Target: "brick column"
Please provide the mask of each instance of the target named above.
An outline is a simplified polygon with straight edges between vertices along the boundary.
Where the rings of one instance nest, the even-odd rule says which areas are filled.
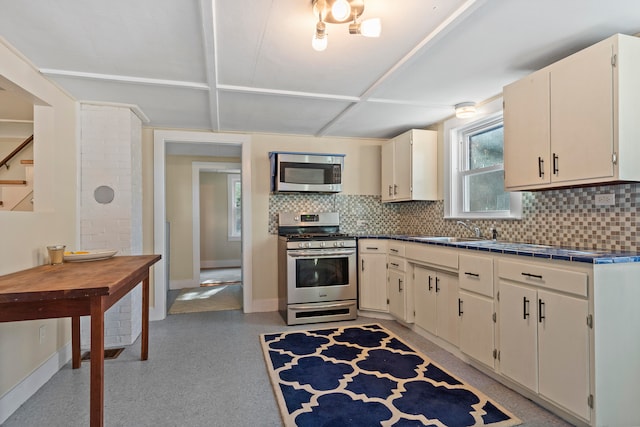
[[[81,130],[80,145],[80,247],[75,250],[115,249],[119,255],[142,254],[142,182],[141,119],[127,107],[81,104],[80,125]],[[113,347],[132,344],[141,332],[141,288],[139,286],[107,311],[105,318],[105,347]],[[89,347],[90,329],[90,320],[87,316],[81,320],[81,341],[83,347]]]

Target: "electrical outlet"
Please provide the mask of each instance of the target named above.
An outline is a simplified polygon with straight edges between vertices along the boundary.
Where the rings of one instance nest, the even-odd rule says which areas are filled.
[[[45,338],[46,332],[45,334],[46,330],[45,325],[41,325],[39,328],[39,343],[42,344]]]
[[[595,205],[598,206],[608,206],[615,205],[615,193],[611,193],[607,194],[596,194],[595,197]]]

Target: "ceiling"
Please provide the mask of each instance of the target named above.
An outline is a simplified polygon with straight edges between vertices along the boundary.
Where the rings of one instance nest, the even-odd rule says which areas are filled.
[[[310,47],[316,21],[309,0],[112,0],[33,0],[29,1],[3,1],[0,17],[0,35],[50,78],[80,101],[105,102],[136,105],[149,119],[147,126],[170,128],[290,134],[341,137],[389,138],[411,128],[423,128],[451,116],[455,103],[484,101],[500,94],[504,85],[615,33],[634,34],[640,32],[640,5],[634,0],[366,0],[363,18],[378,17],[382,18],[382,37],[375,39],[348,34],[348,25],[328,24],[329,41],[327,50],[318,53]]]

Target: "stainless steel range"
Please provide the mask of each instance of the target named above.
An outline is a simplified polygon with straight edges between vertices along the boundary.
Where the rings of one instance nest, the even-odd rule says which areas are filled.
[[[279,310],[288,325],[357,319],[357,303],[356,242],[355,238],[339,232],[339,213],[294,213],[286,212],[279,214],[278,273]]]

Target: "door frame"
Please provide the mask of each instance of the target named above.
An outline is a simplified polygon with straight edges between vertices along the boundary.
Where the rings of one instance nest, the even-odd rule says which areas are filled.
[[[154,191],[154,253],[165,255],[166,233],[166,192],[165,183],[166,153],[167,144],[191,144],[223,147],[231,145],[239,146],[241,150],[242,210],[242,267],[243,289],[243,312],[248,313],[253,312],[252,295],[252,238],[251,191],[251,136],[242,134],[231,134],[208,132],[168,130],[154,130]],[[153,266],[153,304],[150,308],[150,320],[160,320],[166,318],[168,284],[166,280],[167,265],[166,256]]]
[[[234,173],[241,173],[241,163],[221,162],[192,162],[192,224],[193,246],[193,279],[195,288],[201,284],[199,280],[201,267],[201,259],[200,244],[201,240],[200,213],[200,172],[223,173],[223,174]]]

